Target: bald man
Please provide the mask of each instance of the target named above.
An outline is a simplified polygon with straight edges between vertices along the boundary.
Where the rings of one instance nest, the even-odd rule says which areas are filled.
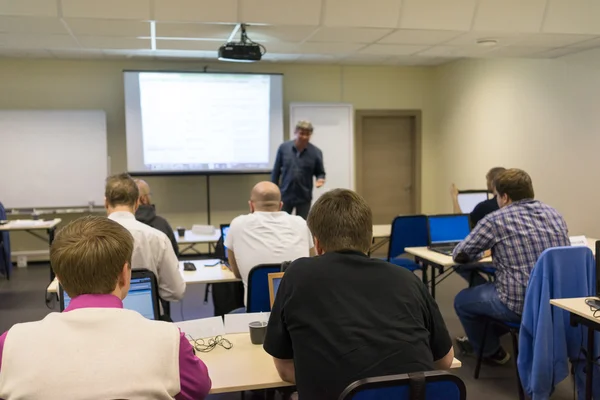
[[[278,186],[265,180],[255,185],[251,192],[249,202],[250,214],[238,216],[232,222],[224,243],[228,250],[228,260],[233,272],[237,277],[242,279],[245,289],[244,302],[247,298],[247,285],[249,272],[255,265],[270,263],[280,263],[314,255],[314,243],[310,232],[304,219],[281,211],[282,207],[281,195]]]
[[[140,179],[134,179],[139,189],[139,206],[135,214],[135,218],[139,221],[156,229],[166,234],[166,235],[171,243],[176,256],[179,257],[179,248],[173,231],[166,219],[157,215],[155,207],[151,201],[151,192],[148,183]]]

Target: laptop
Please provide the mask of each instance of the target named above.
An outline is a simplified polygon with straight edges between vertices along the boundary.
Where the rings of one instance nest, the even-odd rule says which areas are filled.
[[[279,287],[284,274],[284,272],[278,272],[274,273],[269,273],[268,276],[269,293],[270,299],[270,305],[272,309],[274,302],[274,301]]]
[[[428,216],[429,249],[436,252],[446,255],[451,255],[456,245],[466,238],[470,232],[470,222],[468,214],[453,214],[449,215],[440,215]]]
[[[462,213],[467,214],[471,213],[478,204],[489,199],[489,193],[485,190],[468,190],[464,191],[459,191],[458,196],[458,202],[460,209]]]
[[[223,255],[223,262],[227,262],[228,258],[228,254],[227,247],[225,247],[225,240],[227,235],[230,228],[230,224],[221,224],[220,226],[221,238],[223,245],[224,252]]]
[[[151,271],[145,270],[132,270],[131,285],[127,296],[123,301],[123,308],[136,311],[145,317],[151,320],[159,320],[158,286],[155,275]],[[60,284],[59,286],[60,302],[60,310],[63,311],[69,304],[71,299]]]

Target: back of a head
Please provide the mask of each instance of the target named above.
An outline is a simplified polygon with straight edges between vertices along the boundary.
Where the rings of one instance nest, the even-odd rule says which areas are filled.
[[[489,170],[486,175],[487,184],[488,188],[488,191],[493,192],[494,188],[494,182],[498,175],[507,170],[503,167],[494,167]]]
[[[253,188],[251,192],[250,200],[254,205],[256,211],[266,211],[275,212],[280,210],[281,194],[278,186],[271,182],[267,181],[263,181],[256,184]]]
[[[139,198],[140,194],[137,184],[127,173],[120,174],[111,176],[106,179],[105,196],[108,205],[112,207],[121,206],[127,206],[134,207]]]
[[[131,259],[133,251],[133,238],[129,231],[120,224],[105,217],[95,216],[86,216],[74,220],[59,231],[51,246],[50,253],[51,265],[61,284],[69,296],[73,297],[84,294],[108,294],[114,291],[120,274],[125,264],[131,265]]]
[[[512,168],[514,169],[509,169],[499,174],[494,181],[495,189],[499,196],[507,195],[510,200],[514,202],[527,199],[534,199],[534,191],[531,178],[528,173],[520,169]]]
[[[361,196],[351,190],[341,189],[336,189],[325,193],[317,200],[311,209],[307,221],[308,226],[312,233],[318,240],[321,248],[326,252],[331,252],[345,250],[352,250],[367,253],[370,247],[372,239],[372,212],[369,206]]]
[[[145,204],[151,204],[150,193],[150,189],[149,184],[145,181],[141,179],[133,179],[136,184],[138,188],[139,193],[140,203]]]

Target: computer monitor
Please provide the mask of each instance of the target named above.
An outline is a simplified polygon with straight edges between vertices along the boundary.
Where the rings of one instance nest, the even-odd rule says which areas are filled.
[[[274,301],[279,287],[284,274],[284,272],[279,272],[275,273],[269,273],[268,276],[269,291],[271,308],[273,307]]]
[[[222,261],[227,261],[228,259],[228,253],[227,248],[225,245],[225,240],[227,235],[230,228],[230,224],[222,224],[221,226],[220,224],[221,238],[223,243],[224,253],[224,260]]]
[[[152,320],[159,320],[158,288],[155,276],[151,271],[145,270],[133,270],[132,275],[130,289],[126,297],[123,301],[123,308],[139,312],[143,316]],[[62,312],[69,304],[71,299],[61,286],[63,285],[59,285],[60,301],[60,307]]]
[[[437,215],[428,217],[428,221],[429,241],[430,245],[453,243],[459,242],[465,239],[470,232],[470,227],[469,216],[465,214],[454,214],[452,215]]]
[[[458,202],[460,209],[462,213],[467,214],[471,213],[478,204],[484,201],[489,199],[489,193],[484,190],[468,190],[466,191],[460,191],[458,194]]]

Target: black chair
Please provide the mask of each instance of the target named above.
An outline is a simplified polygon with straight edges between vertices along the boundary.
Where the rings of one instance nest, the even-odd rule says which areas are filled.
[[[466,388],[464,382],[457,376],[441,371],[434,371],[369,378],[363,379],[350,384],[337,399],[342,400],[386,400],[390,399],[399,400],[466,400]]]
[[[248,277],[248,289],[246,305],[246,309],[248,313],[257,312],[271,312],[268,282],[268,274],[271,273],[280,272],[281,268],[281,263],[275,264],[261,264],[254,267],[250,270]]]

